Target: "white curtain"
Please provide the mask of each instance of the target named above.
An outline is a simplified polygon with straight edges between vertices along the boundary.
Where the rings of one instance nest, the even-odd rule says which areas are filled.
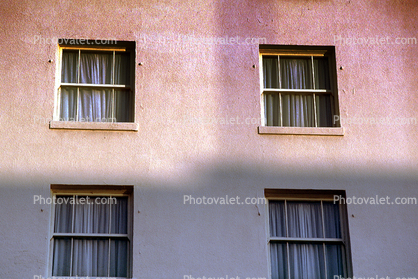
[[[332,126],[331,100],[329,95],[325,95],[321,96],[317,95],[315,99],[316,107],[314,105],[313,94],[281,94],[281,102],[279,93],[265,93],[266,116],[267,126],[304,127],[315,127],[315,110],[317,115],[317,125],[320,127],[328,127]],[[280,57],[280,70],[279,68],[278,57],[266,56],[263,59],[264,88],[283,89],[330,89],[327,58],[314,58],[314,73],[312,73],[312,65],[311,58],[290,58]],[[282,117],[280,114],[280,104],[282,108]],[[280,121],[281,116],[282,118],[282,124]],[[315,87],[313,81],[313,80],[315,80]]]
[[[64,121],[105,122],[127,122],[132,120],[131,94],[130,90],[118,90],[107,88],[106,89],[82,87],[78,87],[79,91],[77,94],[77,87],[62,86],[60,89],[60,119]],[[130,62],[128,53],[115,52],[115,62],[113,67],[113,52],[101,52],[81,51],[80,56],[78,51],[70,51],[64,50],[62,57],[62,70],[61,83],[68,83],[95,84],[107,84],[130,85]],[[78,116],[77,113],[77,105],[78,107]]]
[[[329,279],[335,275],[344,275],[343,270],[343,253],[341,244],[327,244],[319,242],[304,243],[285,241],[271,241],[270,245],[271,267],[272,279],[292,278],[293,279],[320,279],[325,278],[325,271]],[[339,207],[331,202],[323,202],[321,208],[321,202],[296,202],[273,201],[269,202],[270,234],[273,237],[311,238],[341,238],[339,210]],[[287,213],[287,228],[286,225],[286,211]],[[325,270],[325,263],[326,262],[327,270]],[[323,221],[324,223],[325,233],[323,227]]]
[[[72,276],[102,276],[127,277],[128,248],[128,240],[123,238],[95,238],[94,233],[107,234],[127,234],[127,198],[123,197],[117,198],[116,204],[98,204],[94,203],[95,197],[90,197],[90,204],[76,204],[72,205],[67,203],[59,204],[55,206],[55,219],[54,233],[73,233],[75,237],[54,238],[53,275],[58,276],[70,276],[70,270]],[[79,235],[85,233],[93,234],[92,236],[84,237]]]

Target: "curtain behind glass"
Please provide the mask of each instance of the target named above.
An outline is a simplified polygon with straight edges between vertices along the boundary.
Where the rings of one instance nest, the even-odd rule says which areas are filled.
[[[308,202],[304,203],[294,202],[288,202],[287,205],[289,228],[288,226],[289,237],[314,238],[323,238],[322,227],[321,206],[321,202]]]
[[[102,90],[86,88],[80,88],[79,109],[79,121],[92,122],[112,122],[112,89],[102,89]]]
[[[269,201],[269,218],[270,232],[270,236],[275,237],[286,237],[285,210],[285,205],[284,201]]]
[[[312,75],[311,60],[307,58],[282,58],[281,56],[280,61],[281,79],[282,89],[313,89],[312,80]]]
[[[331,97],[328,95],[317,95],[315,99],[316,105],[314,109],[314,101],[312,95],[293,94],[282,94],[281,101],[278,93],[266,93],[265,97],[266,121],[267,126],[306,127],[315,127],[315,109],[317,114],[317,127],[332,127]],[[328,60],[326,57],[316,57],[313,59],[314,73],[312,73],[312,63],[310,58],[304,58],[280,57],[280,76],[278,65],[278,58],[274,56],[263,56],[263,74],[264,88],[299,89],[330,89],[330,82]],[[282,109],[282,123],[280,123],[280,104]],[[281,81],[281,88],[279,82],[279,76]],[[313,81],[313,80],[315,80],[315,87]]]
[[[78,59],[78,51],[70,50],[63,50],[62,57],[61,81],[63,83],[77,83],[78,81],[77,71]]]
[[[62,239],[54,239],[54,247],[53,266],[52,275],[55,276],[67,276],[70,274],[71,262],[71,239],[69,238],[64,238]]]
[[[344,275],[343,268],[343,253],[341,244],[323,244],[324,243],[313,244],[295,243],[289,242],[289,260],[287,257],[287,242],[270,242],[270,248],[272,279],[287,278],[289,272],[291,278],[325,278],[325,260],[327,263],[327,270],[328,278],[333,278],[334,275]],[[287,201],[288,237],[313,238],[323,238],[325,233],[326,238],[341,238],[339,206],[330,202],[324,202],[322,203],[324,221],[322,219],[321,202],[299,202]],[[285,211],[285,205],[284,201],[269,201],[269,225],[271,237],[286,237]],[[324,245],[325,245],[326,256],[324,261]],[[322,221],[324,225],[325,232],[323,230]],[[288,263],[289,262],[290,270],[288,270]]]
[[[278,89],[279,87],[280,89],[279,84],[278,59],[277,56],[263,56],[263,64],[264,88],[273,88]]]
[[[271,267],[271,273],[272,279],[288,279],[288,271],[286,245],[285,243],[271,243],[270,245]]]
[[[113,56],[113,52],[102,52],[98,53],[83,51],[81,51],[80,60],[80,83],[97,84],[112,84],[112,74]]]
[[[130,90],[115,90],[113,95],[112,89],[89,88],[79,87],[79,91],[77,94],[77,87],[68,87],[62,86],[60,92],[60,121],[104,122],[128,122],[132,121],[132,95]],[[62,59],[62,66],[61,83],[70,83],[101,84],[111,84],[130,85],[130,53],[115,52],[115,71],[114,74],[112,68],[113,62],[113,52],[103,52],[81,51],[80,58],[80,75],[78,78],[78,51],[63,50]],[[78,106],[78,117],[77,114],[77,104]],[[114,115],[111,114],[114,109]]]
[[[124,239],[112,239],[104,238],[100,239],[92,238],[54,238],[53,275],[58,276],[68,276],[71,268],[73,276],[107,276],[109,256],[111,261],[110,272],[114,276],[127,277],[128,240]],[[89,204],[80,202],[80,198],[88,198],[86,197],[77,197],[77,202],[74,204],[64,203],[55,205],[54,232],[59,233],[73,233],[77,234],[88,233],[92,234],[97,233],[105,234],[109,233],[116,234],[127,234],[128,210],[127,212],[128,201],[128,197],[118,197],[115,204],[95,204],[96,197],[90,197]],[[73,266],[70,266],[71,260],[71,241],[73,241],[73,254],[72,258]],[[73,196],[58,196],[67,199]],[[74,230],[73,227],[73,210],[74,212]],[[110,256],[109,253],[109,242],[110,244]]]
[[[323,244],[289,244],[290,272],[290,277],[293,279],[321,279],[325,278],[325,270],[323,250]]]
[[[94,239],[74,239],[73,241],[74,245],[73,250],[73,259],[72,276],[107,276],[108,272],[108,261],[109,241],[106,239],[102,240]]]

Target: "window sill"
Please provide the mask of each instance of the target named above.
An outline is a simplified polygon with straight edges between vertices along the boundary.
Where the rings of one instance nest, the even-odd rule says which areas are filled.
[[[138,132],[138,123],[124,123],[126,122],[113,123],[88,122],[65,121],[51,121],[49,128],[52,129],[57,129],[80,130],[96,130],[119,131],[133,131]]]
[[[262,126],[258,126],[258,134],[262,134],[283,135],[300,135],[321,136],[344,136],[344,128],[340,127],[282,127]]]

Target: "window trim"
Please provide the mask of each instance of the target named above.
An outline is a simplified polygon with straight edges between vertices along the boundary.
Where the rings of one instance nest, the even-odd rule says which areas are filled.
[[[317,94],[328,94],[331,96],[332,102],[331,112],[332,116],[339,115],[339,104],[337,80],[336,67],[335,48],[332,46],[299,46],[289,45],[285,46],[281,45],[259,45],[259,68],[260,90],[261,124],[258,128],[258,134],[285,135],[308,135],[331,136],[344,136],[344,129],[341,127],[340,122],[333,123],[334,127],[298,127],[276,126],[267,126],[266,119],[265,97],[266,92],[310,93]],[[263,63],[263,56],[300,56],[313,57],[329,57],[328,61],[330,84],[330,90],[318,89],[309,89],[303,90],[293,89],[265,89],[264,86]],[[316,122],[316,111],[315,114],[315,126]]]
[[[348,215],[347,206],[344,204],[339,204],[341,239],[321,238],[314,239],[309,237],[308,239],[302,238],[276,237],[271,237],[270,230],[270,211],[269,207],[270,201],[297,201],[302,202],[321,201],[321,209],[322,207],[322,201],[333,201],[334,195],[340,195],[344,197],[346,196],[345,190],[318,190],[272,189],[265,189],[264,194],[267,201],[265,205],[266,215],[265,219],[266,223],[267,254],[268,260],[268,275],[271,279],[272,274],[271,265],[272,267],[271,257],[271,253],[270,244],[272,239],[275,242],[291,242],[296,243],[301,242],[310,243],[314,242],[325,243],[340,243],[344,246],[343,253],[343,268],[345,273],[344,277],[352,277],[352,273],[351,247],[349,235],[350,235],[348,223]],[[290,269],[288,275],[290,278]]]
[[[49,129],[83,130],[121,131],[132,131],[137,132],[139,129],[139,125],[136,121],[136,113],[135,74],[136,44],[132,41],[118,41],[113,45],[99,45],[91,44],[87,46],[82,44],[74,45],[62,44],[58,46],[56,57],[56,73],[54,95],[54,108],[52,120],[49,123]],[[132,112],[132,122],[100,122],[66,121],[60,121],[60,117],[59,113],[60,107],[60,102],[59,91],[61,86],[66,86],[85,87],[92,88],[96,87],[105,88],[120,88],[131,89],[132,93],[132,103],[129,104]],[[130,63],[130,69],[129,69],[131,77],[129,85],[107,84],[61,83],[62,69],[62,56],[63,50],[96,51],[127,52],[131,52]]]
[[[110,234],[76,234],[85,237],[93,236],[99,238],[103,236],[107,238],[116,236],[117,237],[128,238],[128,248],[127,277],[88,277],[92,279],[98,278],[97,279],[105,278],[126,279],[132,278],[133,256],[133,203],[134,205],[133,196],[133,186],[129,185],[80,185],[52,184],[51,187],[50,194],[51,198],[58,195],[70,195],[87,196],[126,197],[128,198],[127,211],[127,234],[116,234],[118,235]],[[64,233],[54,233],[55,208],[55,204],[51,204],[50,224],[49,233],[49,242],[48,271],[48,277],[52,277],[54,250],[54,236],[64,236],[68,234]],[[77,278],[74,276],[55,276],[52,278]],[[74,234],[68,233],[70,234],[74,236]]]

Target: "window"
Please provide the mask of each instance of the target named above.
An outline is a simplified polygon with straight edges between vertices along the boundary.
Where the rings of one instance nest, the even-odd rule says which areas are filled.
[[[53,223],[51,244],[52,264],[52,276],[73,277],[115,277],[122,278],[130,276],[131,231],[130,212],[130,195],[115,192],[107,195],[102,193],[85,195],[82,191],[77,194],[58,193],[54,195]]]
[[[121,123],[134,123],[134,76],[133,72],[134,58],[134,43],[122,42],[113,41],[113,44],[103,45],[93,45],[89,44],[81,45],[60,45],[59,79],[57,85],[57,94],[54,121],[68,122]]]
[[[260,59],[261,63],[260,74],[262,76],[261,89],[263,114],[264,126],[287,127],[338,127],[337,123],[333,123],[333,115],[338,114],[338,105],[336,84],[335,61],[334,49],[329,47],[320,48],[316,47],[284,47],[280,48],[265,46],[260,46]]]
[[[333,195],[326,191],[312,191],[306,192],[278,190],[266,190],[266,196],[269,200],[268,206],[269,210],[269,235],[270,257],[271,263],[270,267],[272,279],[308,278],[313,279],[332,279],[337,275],[345,278],[350,275],[348,233],[345,207],[338,204],[334,204],[332,199]],[[343,193],[332,192],[341,196]]]

